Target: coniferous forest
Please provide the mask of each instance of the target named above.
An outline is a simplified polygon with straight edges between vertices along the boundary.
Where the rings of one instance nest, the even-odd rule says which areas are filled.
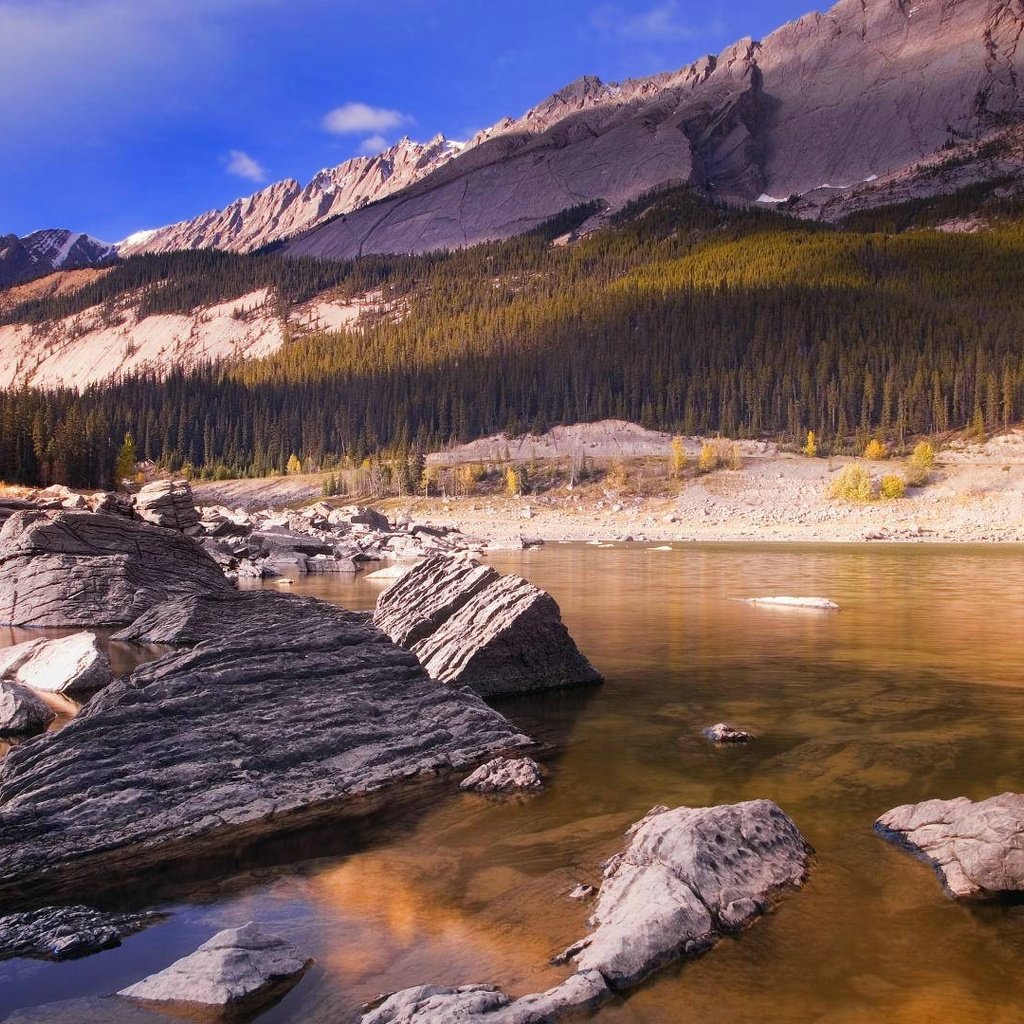
[[[317,470],[385,451],[407,455],[498,431],[541,431],[555,424],[615,417],[678,433],[797,439],[813,429],[821,451],[838,451],[875,432],[900,445],[913,436],[961,429],[994,430],[1024,418],[1024,208],[991,198],[996,188],[855,215],[844,226],[817,225],[772,212],[712,206],[684,189],[667,190],[632,204],[601,230],[567,246],[553,242],[594,214],[593,206],[571,210],[531,234],[462,251],[421,256],[372,257],[352,262],[287,259],[270,250],[244,256],[206,251],[132,258],[76,293],[30,301],[0,312],[0,322],[46,323],[96,305],[140,302],[146,312],[184,312],[268,287],[284,315],[291,306],[326,292],[345,298],[380,289],[393,310],[349,333],[296,336],[269,358],[124,378],[77,390],[0,392],[0,478],[9,482],[109,486],[123,435],[132,433],[140,457],[218,477],[284,471],[292,455]],[[936,224],[969,212],[982,214],[989,228],[968,234],[934,229]]]

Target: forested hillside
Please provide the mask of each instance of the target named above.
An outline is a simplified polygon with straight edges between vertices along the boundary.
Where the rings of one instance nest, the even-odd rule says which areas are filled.
[[[269,286],[284,308],[327,289],[350,296],[381,287],[396,311],[349,333],[308,335],[260,361],[209,366],[159,379],[143,375],[73,393],[24,390],[0,395],[0,477],[8,481],[108,485],[117,449],[130,430],[143,457],[216,475],[283,471],[292,453],[312,469],[388,451],[415,462],[416,451],[501,430],[542,430],[554,424],[616,417],[677,432],[796,438],[813,428],[824,452],[879,430],[898,444],[911,435],[965,428],[992,429],[1024,418],[1024,291],[1019,287],[1024,240],[1024,210],[990,186],[964,195],[864,214],[844,227],[817,226],[776,213],[712,206],[679,188],[637,201],[601,230],[569,245],[552,243],[596,212],[593,207],[570,211],[534,234],[447,254],[372,258],[346,263],[285,259],[271,252],[242,256],[206,252],[135,258],[74,295],[36,301],[7,311],[4,320],[39,324],[141,288],[154,311],[184,311]],[[969,215],[987,229],[959,234],[926,226]]]

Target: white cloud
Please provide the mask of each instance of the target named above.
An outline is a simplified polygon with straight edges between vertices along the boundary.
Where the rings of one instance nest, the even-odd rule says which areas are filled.
[[[333,134],[357,134],[372,133],[376,135],[389,131],[412,122],[414,118],[395,110],[371,106],[360,102],[348,102],[329,111],[324,117],[322,123],[325,130]]]
[[[692,40],[709,31],[709,26],[693,24],[680,16],[677,0],[668,0],[640,13],[627,12],[620,4],[605,3],[592,10],[589,19],[591,26],[606,36],[632,41],[654,42],[665,41]]]
[[[242,150],[229,150],[226,168],[227,173],[258,183],[265,181],[267,177],[267,172],[261,164]]]
[[[375,134],[363,140],[359,147],[359,152],[365,155],[376,155],[388,147],[389,143],[387,138],[379,134]]]

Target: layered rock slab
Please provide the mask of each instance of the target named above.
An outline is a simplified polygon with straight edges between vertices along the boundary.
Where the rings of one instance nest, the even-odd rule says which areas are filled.
[[[602,677],[580,652],[563,623],[558,605],[550,595],[516,575],[503,576],[493,569],[464,558],[438,556],[424,560],[389,587],[378,599],[373,621],[398,643],[415,654],[431,677],[452,685],[469,686],[485,698],[599,682]]]
[[[16,683],[0,681],[0,737],[5,736],[32,735],[45,730],[55,717],[55,713],[31,690]]]
[[[964,797],[947,800],[938,799],[895,807],[876,820],[874,828],[882,837],[902,846],[932,866],[951,897],[964,900],[988,900],[1018,895],[1024,891],[1024,795],[1008,792],[976,803]]]
[[[113,675],[109,659],[100,646],[94,633],[82,631],[69,636],[51,640],[39,639],[16,645],[0,652],[0,677],[39,692],[61,694],[70,697],[85,697],[104,687],[112,681]]]
[[[144,485],[135,496],[133,502],[135,513],[139,518],[154,525],[182,531],[195,527],[199,522],[199,515],[195,506],[191,485],[186,480],[160,480]]]
[[[195,542],[176,531],[126,519],[122,516],[82,511],[15,512],[0,529],[0,623],[41,626],[104,626],[128,624],[150,606],[173,597],[196,593],[227,592],[231,587],[218,566]]]
[[[12,957],[28,957],[60,960],[84,956],[119,945],[121,939],[159,920],[158,914],[108,914],[83,905],[44,908],[0,917],[0,960]]]
[[[221,849],[243,837],[285,831],[344,812],[352,800],[403,779],[471,765],[489,755],[529,744],[529,739],[469,691],[447,688],[428,678],[413,655],[392,644],[382,632],[326,605],[318,618],[312,616],[299,628],[239,631],[145,665],[99,694],[66,728],[11,751],[0,768],[0,897],[68,889],[84,878],[115,869],[123,876],[190,854]]]

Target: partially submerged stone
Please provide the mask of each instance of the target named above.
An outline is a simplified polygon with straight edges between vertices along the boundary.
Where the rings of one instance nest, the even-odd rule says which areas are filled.
[[[713,743],[722,745],[733,744],[745,744],[754,738],[751,733],[741,730],[727,723],[720,722],[704,729],[702,733],[706,739]]]
[[[22,913],[0,916],[0,960],[15,957],[25,957],[61,960],[85,956],[119,945],[122,939],[161,919],[155,914],[119,914],[105,913],[84,905],[46,907]]]
[[[158,526],[183,531],[193,528],[198,524],[199,518],[190,484],[184,480],[160,480],[144,485],[135,496],[133,502],[136,513],[140,519]]]
[[[756,800],[738,804],[704,808],[682,807],[656,814],[637,827],[627,849],[607,865],[592,919],[595,931],[568,949],[562,958],[575,960],[578,971],[599,971],[614,989],[631,987],[671,961],[700,954],[727,933],[738,930],[767,910],[784,890],[803,885],[812,849],[789,817],[772,801]]]
[[[531,758],[514,759],[498,757],[482,765],[460,783],[460,789],[483,793],[504,793],[539,789],[543,787],[543,775],[541,767]]]
[[[217,565],[193,540],[179,533],[115,515],[80,511],[49,510],[13,513],[0,530],[0,624],[45,626],[102,626],[127,624],[152,605],[175,596],[230,590],[230,585]]]
[[[425,559],[386,590],[378,599],[374,620],[394,641],[414,652],[431,677],[453,685],[469,686],[482,695],[489,697],[599,682],[601,677],[580,652],[563,623],[555,599],[518,576],[501,576],[496,570],[464,558],[438,556]]]
[[[964,797],[947,800],[936,799],[894,808],[878,818],[873,827],[883,837],[904,847],[932,866],[951,898],[967,900],[990,900],[1024,893],[1024,795],[1008,792],[976,803]]]
[[[111,682],[113,677],[110,660],[100,647],[95,634],[83,631],[66,637],[51,640],[41,639],[26,642],[7,649],[0,656],[0,677],[15,682],[39,692],[60,694],[70,697],[85,697],[100,690]]]
[[[124,882],[155,865],[236,847],[238,838],[281,832],[369,808],[363,796],[404,779],[465,767],[529,743],[529,739],[469,690],[447,688],[428,678],[414,656],[391,643],[381,631],[323,602],[301,603],[302,616],[271,631],[260,617],[194,649],[145,664],[98,695],[64,728],[11,751],[0,765],[0,895],[74,891],[84,879],[118,877]],[[264,608],[301,600],[274,593]],[[86,780],[82,786],[54,784],[57,779]]]
[[[23,736],[32,735],[44,731],[55,717],[54,711],[49,707],[32,691],[19,684],[0,680],[0,736],[19,735]]]
[[[191,954],[177,961],[164,970],[120,991],[121,996],[145,1002],[191,1004],[213,1007],[232,1007],[258,999],[269,992],[297,982],[312,961],[300,953],[293,944],[251,922],[239,928],[225,930],[215,935]]]
[[[792,608],[814,610],[839,610],[839,604],[827,598],[817,597],[787,596],[765,596],[745,599],[746,603],[753,605],[780,608]]]

